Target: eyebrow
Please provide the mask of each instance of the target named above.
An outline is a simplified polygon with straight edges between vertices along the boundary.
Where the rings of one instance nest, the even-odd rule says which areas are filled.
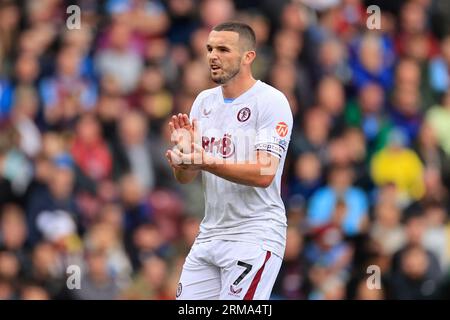
[[[225,50],[231,50],[231,47],[226,45],[218,45],[214,46],[210,44],[206,44],[206,47],[207,49],[215,47],[218,49]]]

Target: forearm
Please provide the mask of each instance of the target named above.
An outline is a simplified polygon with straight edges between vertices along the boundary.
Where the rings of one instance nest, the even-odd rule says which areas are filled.
[[[257,187],[267,188],[271,184],[274,177],[274,170],[270,169],[266,165],[256,164],[223,163],[211,163],[213,164],[206,165],[203,170],[211,173],[232,182],[245,185]]]
[[[232,182],[245,185],[265,188],[269,187],[272,182],[277,170],[279,162],[278,158],[266,152],[256,152],[256,161],[252,162],[236,162],[233,160],[226,160],[214,157],[205,153],[201,145],[193,144],[193,152],[188,154],[182,154],[179,150],[169,151],[181,164],[181,167],[191,170],[202,170],[210,173]],[[189,179],[181,176],[176,179],[182,183]]]
[[[197,170],[188,170],[180,168],[177,168],[173,167],[173,172],[175,177],[178,182],[182,184],[186,184],[191,182],[195,179],[198,174],[199,171]]]

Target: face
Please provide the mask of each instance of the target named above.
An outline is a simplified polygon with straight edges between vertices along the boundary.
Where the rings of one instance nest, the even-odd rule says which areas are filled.
[[[305,153],[299,157],[296,161],[295,172],[297,177],[302,180],[306,182],[312,181],[316,181],[320,177],[321,167],[320,161],[317,156],[313,153]]]
[[[78,135],[82,141],[88,144],[95,142],[100,138],[100,129],[98,121],[95,118],[88,115],[81,119],[77,126]]]
[[[242,58],[241,55],[239,43],[239,34],[231,31],[212,31],[209,35],[207,43],[207,49],[208,53],[207,56],[210,69],[210,76],[213,81],[218,84],[225,84],[236,76],[240,71]]]
[[[415,279],[421,278],[426,273],[429,263],[428,258],[425,252],[420,248],[416,248],[408,250],[402,257],[401,265],[404,273],[408,275],[410,278]]]
[[[0,232],[2,233],[4,246],[10,249],[20,248],[23,244],[26,239],[27,234],[27,230],[25,222],[23,216],[23,212],[21,212],[19,208],[11,207],[3,212],[3,217],[0,223]]]
[[[375,84],[369,84],[364,86],[359,93],[359,102],[362,108],[365,113],[374,113],[379,111],[382,106],[384,99],[384,93],[382,89],[379,85]]]
[[[343,87],[341,83],[336,79],[329,77],[323,78],[319,84],[318,91],[318,103],[322,106],[330,113],[333,115],[335,115],[342,112],[345,104],[345,96]]]

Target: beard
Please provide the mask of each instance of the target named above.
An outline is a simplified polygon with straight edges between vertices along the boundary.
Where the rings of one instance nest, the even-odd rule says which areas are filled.
[[[210,74],[212,81],[216,83],[217,84],[222,85],[226,83],[236,76],[240,71],[240,66],[238,65],[233,68],[227,71],[221,69],[222,71],[222,75],[218,76],[214,76],[212,73]]]

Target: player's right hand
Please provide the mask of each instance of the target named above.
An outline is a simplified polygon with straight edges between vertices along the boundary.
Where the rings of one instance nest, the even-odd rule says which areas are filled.
[[[171,136],[171,142],[175,148],[186,153],[192,152],[191,147],[192,143],[197,141],[197,132],[196,120],[193,120],[193,122],[191,125],[188,115],[179,113],[178,115],[173,115],[169,124],[169,128]]]

